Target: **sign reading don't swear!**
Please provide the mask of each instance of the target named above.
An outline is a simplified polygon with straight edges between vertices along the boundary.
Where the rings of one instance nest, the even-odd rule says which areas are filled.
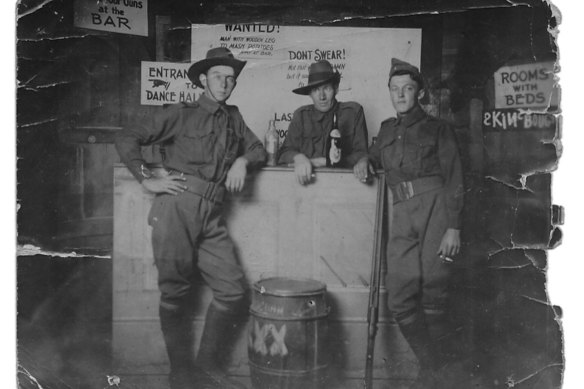
[[[74,25],[78,27],[104,31],[143,36],[148,36],[148,0],[75,0]]]

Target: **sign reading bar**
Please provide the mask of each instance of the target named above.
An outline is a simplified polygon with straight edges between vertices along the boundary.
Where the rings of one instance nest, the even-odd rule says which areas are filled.
[[[502,67],[495,72],[495,108],[545,108],[553,106],[557,106],[557,92],[555,87],[554,72],[554,62],[542,62],[538,63]]]
[[[147,0],[75,0],[74,25],[78,27],[104,31],[128,34],[133,35],[148,36],[148,23]]]
[[[141,105],[156,105],[173,104],[181,102],[187,102],[192,103],[197,99],[202,90],[194,85],[186,75],[191,63],[179,63],[157,62],[142,61],[141,66]]]

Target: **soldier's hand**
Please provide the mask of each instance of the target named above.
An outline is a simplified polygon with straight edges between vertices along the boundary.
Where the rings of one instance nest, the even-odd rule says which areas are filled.
[[[360,182],[367,183],[368,178],[375,175],[375,171],[368,158],[367,157],[363,157],[354,165],[353,170],[354,175]]]
[[[227,190],[231,192],[240,192],[243,188],[245,183],[245,179],[247,174],[247,165],[248,161],[242,157],[238,157],[235,161],[229,170],[226,178],[225,185]]]
[[[154,176],[148,179],[144,179],[142,182],[142,186],[147,190],[153,193],[166,193],[174,195],[184,192],[188,188],[184,184],[185,178],[181,176],[175,176],[168,175],[164,176]]]
[[[445,257],[450,259],[459,253],[461,244],[460,239],[460,230],[451,228],[449,228],[445,233],[442,239],[439,249],[437,253],[440,257],[444,258]]]
[[[302,185],[309,183],[312,179],[312,165],[310,160],[303,154],[300,153],[294,156],[294,166],[295,172],[298,182]]]

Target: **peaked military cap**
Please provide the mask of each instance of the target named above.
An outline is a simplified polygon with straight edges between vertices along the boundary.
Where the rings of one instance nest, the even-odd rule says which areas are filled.
[[[421,90],[424,86],[423,77],[417,67],[409,63],[404,61],[397,58],[392,58],[388,81],[389,82],[394,75],[398,75],[409,74],[413,80],[417,81]]]

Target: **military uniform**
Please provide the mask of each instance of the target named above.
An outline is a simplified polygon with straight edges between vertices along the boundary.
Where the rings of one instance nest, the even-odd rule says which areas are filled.
[[[131,126],[119,132],[116,138],[116,144],[120,157],[139,182],[144,180],[144,162],[140,149],[142,145],[163,144],[166,152],[163,164],[170,175],[182,175],[187,190],[177,195],[159,193],[155,198],[147,220],[152,227],[152,246],[158,273],[158,284],[161,292],[160,311],[161,325],[171,365],[170,388],[188,388],[194,385],[210,385],[214,387],[238,387],[235,382],[228,381],[223,374],[207,374],[217,370],[220,346],[229,336],[229,332],[239,313],[246,310],[242,305],[245,292],[243,271],[236,258],[233,244],[228,234],[223,215],[224,182],[228,171],[238,155],[245,157],[251,166],[263,163],[267,155],[260,141],[246,125],[237,107],[218,103],[203,95],[194,104],[181,103],[165,108],[155,119],[151,126]],[[204,373],[197,373],[193,354],[194,338],[192,331],[192,308],[188,300],[196,267],[213,292],[213,301],[208,309],[196,366],[205,366]]]
[[[447,123],[426,114],[420,106],[419,101],[425,93],[423,76],[415,66],[396,58],[392,58],[388,81],[388,86],[392,103],[398,115],[382,122],[377,141],[370,149],[369,160],[382,166],[393,198],[392,217],[388,246],[386,283],[388,307],[410,347],[418,359],[420,370],[416,380],[411,388],[438,389],[455,387],[444,374],[444,366],[454,360],[458,351],[446,310],[450,266],[441,255],[456,255],[460,247],[461,215],[463,204],[462,168],[454,133]]]
[[[341,137],[343,167],[352,167],[358,160],[367,155],[367,129],[362,106],[355,102],[335,102],[334,106],[327,112],[320,112],[312,104],[303,106],[296,110],[288,128],[287,136],[279,153],[278,163],[285,164],[292,163],[295,155],[299,153],[304,154],[308,159],[326,157],[326,149],[327,139],[333,127],[333,115],[337,113],[337,121]]]
[[[262,163],[265,159],[265,152],[261,143],[246,125],[236,106],[221,105],[202,95],[195,104],[183,103],[166,108],[151,127],[137,126],[124,129],[117,137],[116,144],[122,160],[140,182],[144,179],[139,168],[144,164],[139,146],[157,143],[165,145],[166,156],[163,166],[173,174],[184,174],[188,190],[178,195],[163,194],[156,196],[148,219],[153,228],[152,239],[155,260],[159,271],[159,286],[162,293],[161,302],[169,304],[178,304],[190,291],[190,281],[195,260],[205,280],[213,290],[216,301],[228,305],[243,295],[242,272],[235,258],[232,242],[227,233],[222,214],[223,184],[227,171],[237,156],[242,155],[252,164]]]
[[[462,206],[462,176],[459,155],[453,132],[447,123],[427,114],[417,105],[412,111],[400,118],[388,119],[382,123],[377,142],[370,148],[370,158],[382,166],[385,172],[387,184],[393,193],[393,216],[390,240],[388,246],[388,263],[386,283],[389,307],[398,320],[405,319],[417,310],[419,300],[425,312],[444,310],[447,294],[447,282],[451,267],[441,261],[437,254],[443,236],[448,228],[460,229]]]

